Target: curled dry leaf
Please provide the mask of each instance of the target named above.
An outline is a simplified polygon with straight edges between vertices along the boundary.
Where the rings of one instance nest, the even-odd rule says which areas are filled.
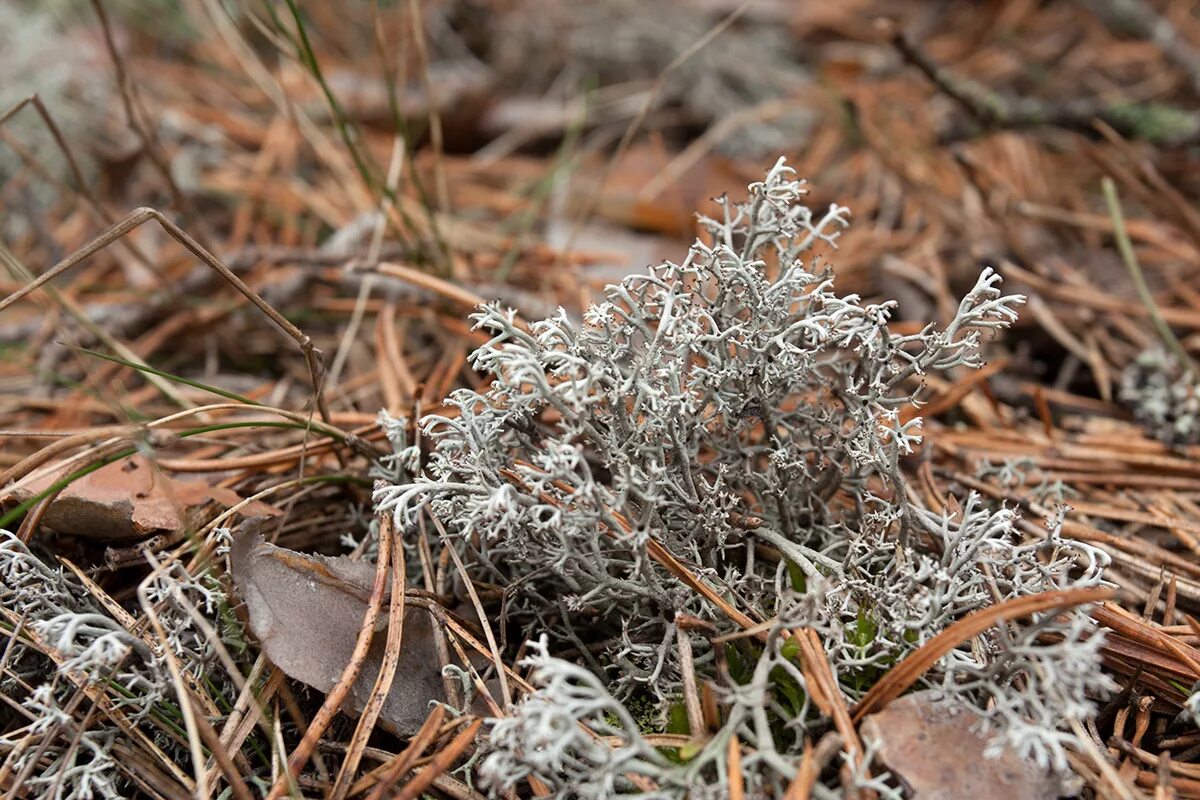
[[[1062,782],[1006,748],[993,757],[985,755],[991,736],[979,729],[980,717],[956,702],[945,699],[936,691],[921,691],[899,698],[880,711],[866,717],[860,725],[861,738],[878,748],[878,757],[885,767],[906,785],[914,800],[1048,800],[1070,793]]]
[[[133,455],[104,466],[72,482],[54,497],[46,511],[43,524],[61,533],[99,541],[140,540],[155,535],[180,533],[195,524],[203,508],[211,503],[228,509],[244,499],[231,489],[210,485],[203,481],[179,481],[168,476],[141,455]],[[41,495],[66,475],[65,471],[49,471],[4,493],[1,499],[7,502],[22,503]],[[277,515],[280,510],[255,500],[241,510],[243,515]]]
[[[374,565],[341,557],[310,556],[267,543],[251,521],[236,535],[231,553],[232,576],[248,610],[250,630],[259,640],[267,656],[287,675],[325,693],[335,685],[350,660],[367,607],[375,571]],[[395,676],[380,716],[380,725],[403,738],[414,735],[428,715],[430,701],[446,702],[431,615],[425,609],[409,605],[405,610],[401,651]],[[365,661],[348,698],[346,712],[357,714],[364,708],[380,670],[385,650],[387,615],[385,609]]]

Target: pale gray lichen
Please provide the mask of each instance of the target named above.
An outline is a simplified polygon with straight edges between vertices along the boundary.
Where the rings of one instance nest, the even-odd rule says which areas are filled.
[[[1192,444],[1200,441],[1200,381],[1189,366],[1180,364],[1177,357],[1161,347],[1153,347],[1142,352],[1122,373],[1119,398],[1130,407],[1136,420],[1145,426],[1152,435],[1170,444]]]
[[[33,731],[43,738],[38,747],[12,750],[14,743],[0,738],[0,750],[13,755],[11,766],[19,772],[29,770],[28,785],[45,787],[47,798],[128,797],[129,784],[116,761],[107,755],[112,742],[127,735],[105,715],[92,715],[86,729],[78,730],[79,722],[65,710],[80,684],[104,686],[110,706],[135,724],[148,723],[151,715],[161,716],[175,704],[173,684],[165,662],[165,646],[178,659],[185,673],[216,688],[229,682],[222,671],[213,669],[215,657],[207,632],[198,627],[189,606],[212,618],[224,597],[215,583],[205,577],[189,578],[181,567],[154,575],[143,587],[163,624],[167,639],[153,647],[131,633],[93,599],[83,584],[71,572],[47,565],[10,532],[0,530],[0,602],[41,642],[43,653],[30,644],[16,644],[10,653],[9,670],[3,684],[6,693],[37,717]],[[147,724],[147,729],[164,749],[186,760],[186,749],[177,740],[162,736],[160,727]],[[56,669],[44,652],[54,653]]]
[[[991,631],[984,639],[985,657],[970,664],[964,659],[946,669],[944,688],[956,694],[972,697],[989,727],[999,732],[988,752],[999,753],[1006,745],[1041,768],[1063,775],[1068,769],[1067,751],[1075,741],[1074,733],[1062,727],[1071,720],[1082,721],[1094,713],[1096,697],[1104,697],[1117,686],[1100,668],[1100,648],[1103,638],[1085,613],[1075,612],[1062,615],[1040,614],[1029,623]]]
[[[1191,688],[1191,693],[1184,703],[1183,714],[1187,715],[1196,726],[1200,728],[1200,681],[1196,681]]]
[[[554,785],[569,784],[579,800],[604,800],[630,788],[636,776],[649,777],[661,785],[665,776],[674,772],[670,761],[661,752],[648,744],[639,733],[637,723],[624,706],[609,694],[601,681],[592,672],[566,661],[549,657],[545,640],[530,643],[532,653],[521,665],[533,668],[530,677],[539,688],[521,704],[520,713],[495,721],[490,735],[494,748],[481,764],[480,777],[484,784],[506,790],[531,776]],[[670,789],[685,788],[682,774],[670,782],[677,784],[647,797],[671,798]],[[609,742],[601,741],[600,737],[611,737]]]
[[[1022,298],[999,293],[999,275],[985,269],[948,326],[897,336],[887,326],[893,305],[839,296],[811,251],[834,244],[849,212],[836,204],[820,215],[803,205],[804,186],[780,160],[741,204],[722,200],[720,216],[700,219],[710,238],[695,243],[682,263],[666,263],[609,288],[578,325],[564,312],[525,328],[507,310],[485,306],[474,320],[495,336],[472,356],[473,365],[494,378],[486,391],[459,390],[447,400],[453,412],[420,420],[424,448],[409,443],[406,421],[388,421],[396,482],[376,490],[376,503],[408,531],[428,512],[444,526],[444,544],[460,549],[477,581],[503,588],[505,620],[547,643],[535,666],[543,687],[493,728],[486,774],[496,793],[533,773],[561,797],[613,796],[684,797],[725,790],[722,748],[735,733],[751,752],[743,761],[749,790],[779,794],[795,772],[806,735],[827,724],[812,704],[783,632],[802,624],[818,630],[847,701],[861,695],[888,667],[964,615],[1002,600],[1052,589],[1098,584],[1107,559],[1099,549],[1061,538],[1055,526],[1042,539],[1023,541],[1012,509],[986,507],[972,494],[957,513],[931,511],[910,498],[899,460],[920,442],[920,422],[900,414],[917,403],[923,373],[982,364],[982,334],[1009,325]],[[1063,722],[1090,709],[1090,693],[1103,688],[1091,622],[1074,612],[1040,620],[1028,630],[1060,636],[1057,650],[1018,631],[980,637],[954,651],[923,679],[985,709],[1001,733],[1043,764],[1062,766]],[[692,614],[728,634],[737,626],[654,560],[653,547],[661,546],[752,619],[772,620],[765,645],[725,651],[690,633],[696,669],[713,681],[725,714],[719,733],[682,768],[662,764],[616,707],[648,691],[666,708],[682,693],[675,614]],[[614,754],[598,751],[589,737],[577,741],[570,720],[621,740]],[[655,788],[642,790],[617,776],[648,775]]]
[[[111,752],[117,731],[108,727],[78,731],[73,717],[61,708],[52,683],[48,682],[34,687],[22,701],[21,706],[34,717],[28,728],[28,733],[39,739],[64,733],[74,742],[70,747],[49,745],[41,759],[36,759],[38,748],[29,748],[14,760],[13,765],[19,775],[36,764],[39,768],[30,770],[22,785],[35,796],[55,800],[92,800],[96,798],[119,800],[128,796]]]
[[[771,723],[762,701],[777,669],[785,670],[802,687],[804,678],[793,660],[779,654],[778,637],[773,634],[769,648],[773,654],[758,661],[753,678],[730,697],[729,719],[718,734],[685,759],[671,759],[645,739],[631,715],[591,671],[565,660],[549,656],[545,640],[529,643],[532,654],[523,661],[537,689],[520,704],[516,714],[495,720],[489,737],[490,751],[479,767],[481,784],[496,796],[533,777],[552,788],[555,799],[599,800],[628,795],[650,800],[702,800],[729,797],[727,748],[734,733],[745,734],[754,745],[742,758],[743,778],[748,778],[748,796],[761,798],[768,787],[777,794],[796,777],[797,760],[777,751]],[[886,800],[900,800],[902,793],[887,782],[888,774],[876,766],[872,775],[859,764],[850,772],[850,790],[870,787]],[[820,799],[837,796],[830,789],[817,785],[813,794]],[[867,752],[866,764],[874,754]]]
[[[1050,477],[1043,473],[1034,459],[1027,457],[1017,457],[995,462],[984,459],[977,465],[974,477],[984,480],[989,480],[1006,489],[1019,491],[1023,496],[1036,503],[1054,508],[1075,496],[1079,493],[1060,479]]]

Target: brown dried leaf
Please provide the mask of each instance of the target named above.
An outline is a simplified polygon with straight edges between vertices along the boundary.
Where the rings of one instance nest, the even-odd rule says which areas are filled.
[[[878,757],[885,767],[907,786],[914,800],[1042,800],[1060,797],[1066,788],[1061,782],[1007,748],[994,758],[984,756],[990,737],[979,729],[979,717],[953,701],[941,700],[938,691],[922,691],[898,698],[881,711],[867,716],[859,726],[863,739],[879,746]]]
[[[172,488],[177,499],[188,509],[206,504],[211,501],[226,509],[233,507],[245,500],[237,492],[226,487],[211,485],[203,481],[184,481],[172,480]],[[282,514],[281,509],[259,500],[252,500],[238,511],[242,516],[248,518],[260,516],[276,516]]]
[[[134,455],[102,467],[74,481],[60,492],[50,504],[43,519],[44,525],[61,533],[96,540],[141,540],[155,535],[179,533],[189,526],[189,513],[210,502],[229,508],[243,500],[237,493],[227,488],[209,485],[202,481],[177,481],[159,471],[142,455]],[[48,473],[10,492],[7,499],[20,503],[38,496],[64,477],[64,471]],[[242,515],[277,515],[280,511],[267,504],[256,501],[242,509]]]
[[[248,610],[251,630],[270,659],[287,675],[322,692],[330,691],[348,664],[366,611],[376,567],[344,557],[309,556],[267,543],[254,527],[247,525],[235,539],[231,554],[232,576]],[[429,713],[429,701],[446,702],[434,637],[432,616],[423,609],[409,605],[405,610],[401,651],[395,677],[380,716],[380,725],[399,736],[414,736]],[[385,649],[387,620],[385,611],[359,675],[349,694],[345,711],[357,715],[365,705],[380,670]]]

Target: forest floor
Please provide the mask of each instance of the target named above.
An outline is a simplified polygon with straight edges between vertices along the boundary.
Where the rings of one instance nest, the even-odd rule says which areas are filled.
[[[139,713],[126,695],[140,691],[125,657],[98,683],[22,607],[12,573],[5,577],[0,785],[12,796],[250,797],[269,792],[311,796],[480,797],[464,765],[485,730],[467,713],[397,736],[334,714],[313,681],[293,680],[306,666],[340,675],[351,655],[324,641],[279,645],[332,650],[282,672],[263,657],[223,569],[224,530],[264,515],[271,542],[299,553],[379,556],[371,468],[392,450],[379,411],[409,420],[440,412],[452,390],[487,387],[468,356],[491,338],[468,320],[478,304],[498,300],[527,320],[582,313],[606,285],[663,260],[681,261],[720,194],[738,198],[782,156],[808,184],[810,207],[848,206],[852,224],[825,258],[839,293],[897,301],[889,325],[898,336],[949,322],[985,265],[1028,300],[979,371],[958,367],[925,377],[922,444],[901,466],[922,507],[955,510],[970,491],[1018,510],[1025,535],[1043,536],[1048,525],[1107,553],[1109,596],[1088,607],[1105,635],[1100,657],[1116,688],[1082,724],[1071,765],[1091,797],[1200,797],[1200,733],[1183,713],[1200,671],[1200,384],[1190,355],[1200,349],[1200,23],[1191,2],[1056,0],[1052,2],[576,2],[266,3],[231,14],[215,0],[179,3],[63,3],[56,13],[18,1],[0,12],[3,57],[0,113],[0,391],[0,525],[45,565],[46,577],[140,647],[159,652],[174,686],[157,687],[171,713]],[[827,751],[788,792],[797,798],[838,786],[837,760]],[[361,603],[313,620],[332,629],[359,612],[388,613],[372,566]],[[226,691],[187,670],[187,652],[206,651],[237,685]],[[420,553],[429,603],[454,565],[427,544]],[[487,642],[483,652],[522,676],[517,652]],[[191,593],[178,620],[166,610],[170,586]],[[115,765],[83,753],[97,730]],[[855,700],[826,698],[835,717]],[[549,791],[533,777],[516,794]],[[320,561],[291,566],[311,576]]]

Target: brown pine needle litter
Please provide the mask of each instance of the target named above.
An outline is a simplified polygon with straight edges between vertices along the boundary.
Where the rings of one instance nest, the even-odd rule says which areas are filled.
[[[1012,796],[1005,785],[970,788],[977,758],[1077,797],[1200,798],[1200,78],[1200,13],[1173,0],[789,3],[682,0],[422,0],[235,4],[98,1],[0,6],[0,700],[0,789],[7,798],[920,798],[904,772],[943,775],[942,796]],[[864,721],[901,698],[931,716],[967,714],[979,742],[943,743]]]

